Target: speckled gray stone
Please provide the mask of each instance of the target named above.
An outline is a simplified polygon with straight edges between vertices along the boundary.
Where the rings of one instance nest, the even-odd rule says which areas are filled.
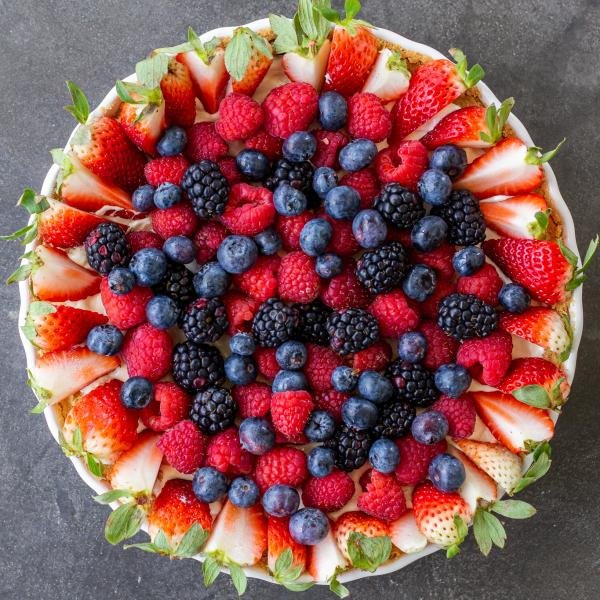
[[[82,483],[48,433],[43,419],[26,414],[34,399],[25,383],[23,357],[16,331],[17,289],[0,286],[3,333],[0,348],[0,599],[80,600],[162,598],[190,599],[235,597],[235,591],[223,575],[209,592],[203,589],[199,564],[190,561],[174,562],[106,544],[101,530],[108,511],[91,500],[91,491]],[[74,123],[62,107],[67,101],[64,79],[78,81],[94,106],[117,79],[130,73],[136,60],[153,48],[177,43],[190,23],[198,31],[246,22],[271,12],[290,13],[292,1],[132,1],[0,0],[3,27],[0,37],[2,104],[0,111],[0,232],[12,231],[22,224],[25,216],[13,207],[24,186],[38,187],[51,162],[47,149],[63,145]],[[598,229],[600,68],[600,4],[598,0],[460,1],[455,2],[367,0],[364,18],[444,51],[456,44],[487,68],[486,81],[499,97],[516,96],[516,111],[539,146],[551,148],[565,135],[568,142],[552,162],[563,193],[574,214],[581,249]],[[586,323],[575,386],[553,444],[555,461],[550,474],[522,497],[537,504],[539,513],[529,521],[507,523],[508,547],[484,559],[469,540],[459,556],[448,562],[440,552],[393,575],[363,580],[349,585],[354,598],[480,600],[515,598],[533,600],[588,600],[600,591],[600,514],[598,510],[600,447],[598,442],[600,310],[599,262],[595,262],[585,291]],[[248,599],[293,597],[281,589],[258,581],[249,581]],[[2,244],[0,262],[3,279],[13,270],[19,251],[17,244]],[[305,595],[312,599],[331,597],[325,589],[315,588]]]

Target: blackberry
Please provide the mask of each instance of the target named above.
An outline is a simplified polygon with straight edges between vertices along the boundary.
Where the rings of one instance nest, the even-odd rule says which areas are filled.
[[[462,340],[476,337],[480,338],[488,336],[498,325],[498,316],[494,308],[475,296],[470,294],[453,293],[443,298],[438,307],[438,325],[449,335],[458,340]]]
[[[312,192],[312,181],[314,172],[314,168],[311,163],[307,161],[297,163],[293,163],[283,158],[277,161],[270,177],[268,177],[265,183],[266,187],[272,191],[276,189],[281,182],[288,182],[293,187],[302,191],[309,197]]]
[[[196,296],[193,285],[193,273],[183,265],[175,263],[169,263],[166,276],[159,285],[153,287],[153,291],[157,294],[163,294],[175,300],[180,308],[186,307]]]
[[[374,294],[386,292],[401,285],[402,280],[408,269],[408,257],[405,248],[400,242],[393,241],[384,244],[377,249],[365,252],[360,258],[356,266],[356,276],[366,289]]]
[[[125,266],[128,264],[131,254],[130,246],[122,229],[115,223],[106,222],[100,224],[93,229],[87,236],[84,243],[87,259],[89,264],[94,270],[103,275],[107,274],[116,266]]]
[[[389,364],[385,373],[393,382],[397,389],[398,397],[415,407],[425,408],[433,404],[438,397],[438,392],[434,383],[434,374],[430,371],[420,364],[412,363],[398,359]]]
[[[342,355],[358,352],[370,346],[378,340],[379,336],[379,326],[377,320],[372,314],[365,310],[356,308],[351,308],[332,313],[329,317],[327,323],[327,331],[330,337],[330,345],[332,349]]]
[[[422,201],[420,197],[406,188],[397,183],[390,183],[385,186],[374,200],[374,208],[389,222],[397,228],[410,228],[420,219],[425,215],[425,209]]]
[[[416,414],[415,407],[403,400],[397,400],[385,404],[381,409],[378,421],[373,430],[376,437],[380,437],[395,438],[403,436],[410,432],[411,425]]]
[[[486,224],[477,199],[467,190],[455,190],[451,194],[447,202],[441,206],[433,207],[431,214],[439,216],[448,224],[448,239],[451,243],[462,246],[476,245],[484,241],[485,237]]]
[[[333,449],[335,454],[335,463],[338,468],[347,472],[359,468],[366,463],[369,451],[373,441],[373,433],[369,430],[358,430],[342,425],[335,432],[332,438],[324,443],[325,447]]]
[[[192,403],[190,411],[190,418],[203,433],[210,435],[218,433],[230,427],[234,422],[236,410],[236,404],[229,390],[221,387],[211,386],[197,393]]]
[[[182,316],[180,326],[187,340],[199,344],[209,342],[216,342],[225,332],[229,324],[224,304],[217,298],[213,298],[209,299],[199,298],[189,305]]]
[[[223,358],[217,348],[204,344],[197,344],[187,341],[175,346],[173,354],[173,378],[177,384],[190,392],[195,392],[206,387],[222,384],[225,378]]]
[[[308,304],[299,304],[295,305],[299,312],[300,318],[300,323],[298,329],[297,336],[300,341],[313,343],[324,346],[328,346],[330,338],[327,329],[327,320],[333,311],[319,301]]]
[[[210,160],[202,160],[187,169],[182,179],[181,185],[191,202],[194,211],[201,219],[207,219],[216,215],[220,215],[224,212],[229,193],[229,185],[218,165]]]
[[[270,298],[262,304],[254,317],[252,325],[252,329],[256,343],[260,346],[267,347],[276,347],[288,340],[293,338],[298,328],[300,321],[299,311],[296,307],[287,305],[278,298]]]

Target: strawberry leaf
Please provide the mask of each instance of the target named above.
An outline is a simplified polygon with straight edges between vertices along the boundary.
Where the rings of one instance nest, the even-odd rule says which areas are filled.
[[[52,304],[48,302],[40,301],[35,301],[30,304],[29,308],[28,313],[31,317],[38,317],[42,316],[56,312],[56,307]]]
[[[137,81],[143,86],[150,89],[158,88],[163,77],[168,71],[169,57],[164,54],[156,54],[156,55],[141,61],[136,64],[136,71]]]
[[[516,485],[511,492],[512,495],[521,491],[537,481],[545,475],[550,468],[552,462],[550,458],[551,452],[549,444],[545,441],[534,448],[533,453],[533,462]]]
[[[93,497],[93,500],[98,503],[103,505],[108,504],[125,497],[132,498],[132,494],[129,490],[121,489],[114,489]]]
[[[557,145],[554,149],[545,153],[542,153],[542,148],[535,146],[528,148],[525,159],[526,164],[541,165],[545,163],[550,161],[557,153],[560,148],[566,140],[564,137]]]
[[[587,275],[584,272],[591,262],[597,250],[600,240],[599,236],[597,234],[596,237],[591,240],[586,251],[581,267],[577,268],[578,261],[576,256],[572,251],[562,244],[562,241],[558,241],[561,251],[567,260],[575,269],[572,279],[566,284],[565,289],[568,291],[572,291],[581,285],[587,279]]]
[[[303,571],[303,566],[293,566],[293,554],[290,547],[286,547],[282,553],[278,557],[275,564],[273,572],[273,576],[276,582],[282,585],[290,591],[305,591],[315,584],[312,582],[297,582]]]
[[[489,506],[489,510],[490,510],[504,517],[515,519],[526,519],[531,517],[536,514],[536,509],[530,504],[526,502],[518,500],[499,500]]]
[[[449,546],[446,550],[446,558],[452,558],[457,555],[460,551],[460,547],[464,540],[468,534],[468,527],[464,520],[458,515],[455,515],[453,520],[456,531],[457,539],[455,543]]]
[[[348,588],[341,584],[337,578],[337,570],[336,572],[329,581],[329,590],[340,598],[347,598],[350,594]]]
[[[6,284],[10,284],[25,280],[29,277],[31,273],[33,268],[31,263],[27,263],[20,266],[6,279]]]
[[[449,50],[449,52],[456,62],[456,70],[458,74],[463,81],[464,85],[468,88],[472,87],[478,83],[485,75],[484,69],[478,64],[473,65],[469,70],[466,55],[459,49],[453,48]]]
[[[476,512],[474,517],[473,526],[474,535],[481,552],[486,556],[488,555],[494,545],[503,548],[506,540],[506,533],[503,526],[499,520],[485,509],[479,508]]]
[[[544,387],[536,384],[532,384],[513,390],[512,395],[518,400],[526,404],[539,408],[550,408],[552,404],[550,396]]]
[[[68,80],[66,83],[72,99],[73,104],[64,107],[80,124],[85,124],[89,116],[90,108],[88,101],[83,91],[73,82]]]
[[[17,203],[17,206],[21,206],[27,210],[29,214],[38,214],[43,212],[49,208],[49,203],[46,197],[41,195],[36,194],[34,190],[26,187]]]
[[[347,549],[353,566],[366,571],[373,572],[383,563],[388,560],[391,552],[391,542],[389,536],[368,537],[361,533],[357,532],[351,532],[348,541]]]
[[[205,558],[202,566],[204,584],[207,588],[213,585],[219,574],[221,570],[221,566],[219,562],[216,557],[209,553]]]
[[[94,455],[90,453],[86,453],[85,456],[86,463],[88,468],[93,475],[97,477],[102,477],[104,473],[104,466]]]
[[[233,79],[237,81],[242,80],[249,64],[252,53],[252,48],[250,38],[244,28],[239,28],[234,33],[233,37],[226,47],[225,56],[225,65],[227,70]]]
[[[209,532],[201,527],[198,523],[194,523],[187,531],[179,543],[174,553],[174,556],[184,558],[190,558],[198,554],[208,538]]]
[[[485,116],[487,132],[480,132],[480,139],[490,144],[494,144],[500,140],[502,136],[504,126],[514,105],[514,98],[511,97],[504,100],[501,104],[499,108],[494,104],[489,105],[486,110]]]
[[[241,566],[237,564],[232,562],[228,562],[228,565],[233,585],[237,592],[238,596],[242,596],[245,592],[247,587],[247,578],[245,573]]]
[[[269,19],[271,28],[276,35],[276,39],[273,43],[274,51],[279,54],[284,54],[288,52],[293,52],[297,50],[299,46],[298,38],[293,20],[286,17],[274,14],[269,14]]]
[[[105,537],[108,542],[114,545],[132,537],[138,532],[141,526],[143,518],[143,512],[134,502],[120,506],[110,514],[106,523],[105,530]]]
[[[152,542],[142,542],[140,543],[128,544],[123,546],[124,549],[130,549],[135,548],[149,553],[160,554],[162,553],[160,549]]]
[[[411,74],[408,69],[406,60],[402,58],[398,52],[392,52],[388,59],[386,63],[386,68],[391,71],[399,71],[403,73],[410,80]]]
[[[551,212],[551,209],[547,209],[546,211],[539,211],[535,213],[534,217],[534,221],[530,222],[527,227],[528,231],[534,238],[538,240],[545,239],[547,230],[549,223],[549,216]]]

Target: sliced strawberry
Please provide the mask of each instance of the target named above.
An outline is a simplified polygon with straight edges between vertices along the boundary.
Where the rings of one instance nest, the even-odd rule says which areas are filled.
[[[480,208],[488,227],[501,235],[513,238],[525,238],[544,239],[549,221],[547,201],[539,194],[524,194],[517,196],[500,199],[491,199],[480,202]]]
[[[123,103],[117,117],[129,139],[140,149],[151,156],[156,156],[156,144],[160,138],[166,126],[165,105],[161,98],[160,104],[143,104]]]
[[[295,568],[300,567],[303,572],[306,565],[307,551],[307,547],[295,541],[289,533],[289,518],[280,518],[269,516],[267,525],[268,545],[268,567],[272,574],[275,570],[276,562],[280,555],[288,548],[292,551],[292,566]]]
[[[331,46],[329,40],[325,40],[318,51],[314,56],[305,56],[292,51],[285,53],[282,58],[282,64],[284,72],[291,81],[310,83],[318,92],[323,85]]]
[[[231,77],[230,84],[233,92],[252,96],[266,75],[273,61],[272,49],[268,41],[257,33],[246,27],[240,27],[235,30],[226,48],[224,57],[226,69]]]
[[[193,84],[189,70],[187,66],[174,58],[170,58],[168,65],[168,70],[161,80],[160,85],[165,104],[165,117],[169,125],[178,125],[184,127],[190,126],[194,123],[196,114],[195,95]]]
[[[339,549],[330,527],[326,537],[317,544],[308,548],[308,557],[307,570],[315,582],[320,583],[329,583],[331,579],[337,572],[342,570],[347,566],[347,562]]]
[[[402,59],[398,53],[393,51],[388,48],[383,48],[379,53],[371,71],[361,91],[372,93],[380,97],[383,102],[390,102],[398,99],[408,90],[410,78],[410,73],[407,68],[406,61]]]
[[[418,552],[424,549],[428,542],[426,537],[422,534],[417,525],[413,511],[409,510],[397,520],[389,524],[389,535],[392,542],[398,549],[407,554]]]
[[[368,537],[380,537],[388,535],[388,528],[385,522],[375,517],[369,516],[359,511],[350,511],[342,514],[336,521],[333,527],[333,533],[339,549],[343,556],[349,561],[351,560],[348,551],[348,543],[350,535],[353,532],[362,534]]]

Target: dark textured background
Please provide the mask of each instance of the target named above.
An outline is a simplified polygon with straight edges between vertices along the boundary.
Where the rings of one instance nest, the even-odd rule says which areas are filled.
[[[62,600],[169,598],[187,599],[235,597],[231,583],[222,575],[210,592],[203,589],[199,564],[190,561],[175,562],[107,545],[101,532],[108,511],[92,502],[90,490],[82,483],[48,433],[43,418],[26,414],[34,399],[25,384],[23,356],[16,331],[18,289],[0,286],[3,341],[0,347],[0,598]],[[26,217],[13,206],[24,186],[39,186],[50,164],[48,149],[63,145],[74,123],[62,107],[67,101],[64,79],[78,81],[94,106],[117,79],[132,72],[134,63],[151,49],[179,42],[190,23],[199,33],[221,25],[241,24],[275,11],[290,14],[292,1],[171,1],[66,1],[0,0],[3,25],[0,37],[0,81],[3,93],[0,114],[0,231],[14,231]],[[600,84],[600,4],[599,0],[459,1],[455,2],[367,0],[364,18],[444,51],[456,44],[487,68],[486,81],[499,98],[515,95],[517,112],[538,145],[549,148],[566,135],[569,141],[553,162],[562,191],[574,215],[581,250],[600,225],[597,217]],[[537,504],[539,512],[531,521],[508,523],[508,547],[484,559],[469,541],[460,556],[448,562],[440,552],[393,575],[363,580],[349,585],[354,598],[453,599],[585,599],[597,597],[600,589],[599,512],[597,506],[599,484],[598,416],[599,269],[597,260],[585,291],[586,325],[573,392],[554,441],[555,460],[550,474],[522,497]],[[246,596],[252,599],[292,596],[264,582],[251,581]],[[12,271],[20,248],[2,244],[0,259],[2,279]],[[309,598],[327,598],[326,589],[312,589]]]

